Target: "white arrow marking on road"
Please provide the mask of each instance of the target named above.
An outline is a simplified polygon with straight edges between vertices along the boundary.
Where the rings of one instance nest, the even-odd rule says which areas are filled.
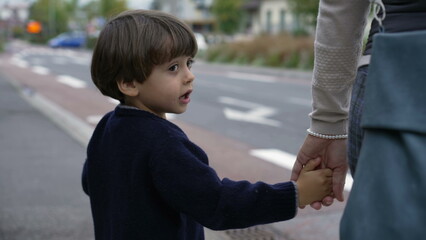
[[[79,79],[66,75],[60,75],[59,77],[58,75],[57,81],[66,85],[70,86],[74,88],[84,88],[86,87],[86,83],[83,81]]]
[[[250,110],[245,112],[229,108],[225,108],[224,111],[225,117],[232,120],[249,122],[277,127],[278,127],[282,124],[278,121],[267,118],[277,113],[274,108],[268,107],[255,103],[245,101],[227,97],[219,97],[219,102],[231,105],[240,107],[249,108]]]
[[[227,75],[228,79],[229,78],[240,80],[246,80],[251,81],[264,82],[271,83],[276,82],[276,78],[271,76],[261,75],[257,74],[253,74],[234,72],[229,72]]]
[[[296,156],[278,149],[254,149],[250,151],[251,155],[284,168],[290,170],[292,170],[294,162],[295,162],[296,158]],[[352,187],[353,183],[353,181],[352,177],[348,174],[347,173],[345,186],[344,188],[346,191],[350,191]]]
[[[29,64],[24,60],[21,59],[17,57],[13,57],[12,60],[12,64],[13,64],[19,67],[23,68],[27,68]]]
[[[48,75],[50,72],[51,71],[47,68],[40,66],[34,66],[33,68],[32,66],[32,71],[35,73],[42,75]]]

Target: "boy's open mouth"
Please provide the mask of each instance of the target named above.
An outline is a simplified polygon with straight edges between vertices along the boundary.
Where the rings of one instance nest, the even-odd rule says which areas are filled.
[[[190,96],[190,95],[192,92],[191,88],[190,90],[189,90],[179,98],[180,100],[185,102],[189,102]]]

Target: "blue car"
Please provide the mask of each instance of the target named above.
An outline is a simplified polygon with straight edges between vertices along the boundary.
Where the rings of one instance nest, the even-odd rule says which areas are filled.
[[[48,45],[53,48],[64,47],[76,47],[74,48],[82,47],[85,45],[86,41],[86,36],[84,32],[66,32],[61,34],[56,37],[49,40]]]

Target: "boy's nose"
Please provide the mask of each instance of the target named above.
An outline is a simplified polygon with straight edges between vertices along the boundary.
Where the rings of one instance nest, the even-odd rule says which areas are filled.
[[[188,69],[187,69],[185,77],[185,84],[187,84],[193,82],[195,78],[195,75]]]

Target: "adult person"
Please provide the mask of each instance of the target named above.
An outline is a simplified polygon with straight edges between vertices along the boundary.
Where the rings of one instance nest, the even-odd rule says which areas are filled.
[[[360,124],[363,106],[364,89],[372,47],[373,36],[379,31],[379,25],[377,20],[372,20],[370,32],[366,46],[361,57],[363,38],[371,3],[367,0],[352,1],[344,0],[320,0],[315,42],[315,60],[312,85],[313,109],[310,114],[311,122],[308,134],[298,154],[292,173],[292,179],[296,180],[300,171],[310,158],[321,157],[323,161],[323,166],[333,169],[333,187],[334,197],[329,196],[323,199],[322,204],[329,207],[333,202],[333,197],[339,201],[343,201],[343,191],[348,164],[351,170],[352,175],[354,175],[358,158],[362,143],[363,133]],[[387,33],[411,31],[426,29],[426,0],[383,0],[386,11],[386,17],[382,23]],[[317,202],[311,205],[315,209],[321,209],[321,203]],[[349,134],[349,140],[345,141]],[[382,12],[377,15],[382,16]]]

